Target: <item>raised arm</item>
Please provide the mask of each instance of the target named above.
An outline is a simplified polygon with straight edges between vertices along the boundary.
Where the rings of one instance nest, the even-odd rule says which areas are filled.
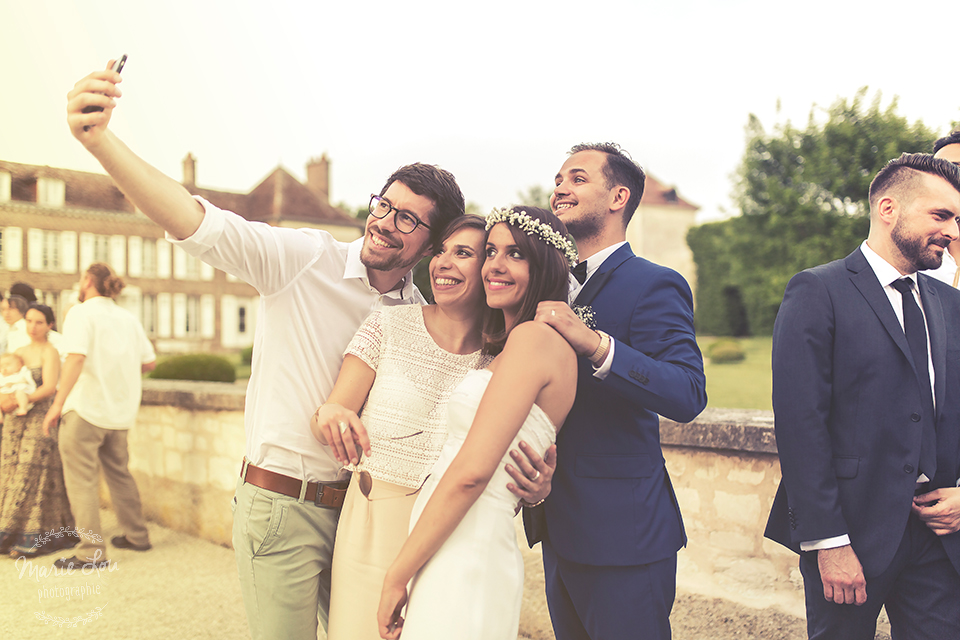
[[[483,491],[498,467],[511,442],[519,431],[535,403],[541,406],[555,424],[561,424],[573,403],[576,387],[576,362],[574,352],[558,334],[541,324],[530,322],[514,329],[495,365],[495,371],[482,398],[472,425],[462,447],[443,476],[386,577],[378,615],[381,635],[386,638],[398,638],[400,630],[399,612],[407,600],[406,585],[414,575],[436,552],[451,534]]]
[[[203,219],[204,211],[184,187],[141,159],[107,128],[121,93],[117,85],[121,80],[120,74],[110,70],[111,60],[106,70],[94,72],[77,82],[73,90],[68,93],[67,119],[71,132],[100,163],[125,195],[148,217],[178,239],[187,238],[195,232]],[[84,108],[91,105],[103,107],[103,112],[82,113]]]

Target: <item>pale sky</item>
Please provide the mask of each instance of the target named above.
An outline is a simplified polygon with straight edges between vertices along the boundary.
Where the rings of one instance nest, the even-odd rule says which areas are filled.
[[[325,152],[331,161],[331,200],[361,207],[396,167],[416,160],[440,165],[455,173],[467,199],[486,209],[515,202],[517,192],[536,184],[549,188],[569,146],[582,141],[617,141],[649,172],[700,207],[702,220],[730,210],[731,177],[743,154],[747,116],[756,113],[768,131],[786,118],[803,126],[813,104],[825,107],[865,85],[882,92],[884,105],[899,95],[899,112],[912,122],[920,118],[942,136],[960,116],[960,88],[955,79],[955,33],[943,26],[957,23],[956,1],[858,3],[814,0],[804,2],[665,0],[658,3],[614,0],[488,1],[470,4],[447,1],[197,0],[84,0],[0,0],[0,57],[5,63],[0,101],[0,160],[94,171],[101,168],[70,135],[65,123],[65,96],[77,80],[124,52],[129,56],[111,128],[141,157],[180,181],[182,158],[190,151],[198,158],[197,179],[199,186],[247,192],[279,164],[302,180],[306,161]]]

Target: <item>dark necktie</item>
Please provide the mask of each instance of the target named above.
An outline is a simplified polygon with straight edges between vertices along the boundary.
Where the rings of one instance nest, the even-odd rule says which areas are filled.
[[[575,266],[571,268],[571,272],[577,280],[582,286],[585,281],[587,276],[587,261],[582,261]]]
[[[892,287],[901,293],[903,301],[903,319],[904,329],[916,369],[922,400],[929,419],[923,421],[923,428],[920,457],[920,471],[932,480],[936,472],[936,441],[935,418],[928,364],[927,334],[923,315],[912,291],[913,281],[908,278],[902,278],[892,283]]]

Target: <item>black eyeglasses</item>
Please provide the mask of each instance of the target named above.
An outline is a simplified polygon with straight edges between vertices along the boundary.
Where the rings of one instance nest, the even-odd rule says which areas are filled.
[[[417,226],[422,226],[429,230],[430,226],[422,221],[416,216],[408,211],[398,209],[382,196],[372,195],[368,206],[369,213],[379,219],[385,218],[391,211],[395,212],[395,225],[398,231],[405,234],[409,234],[416,230]]]

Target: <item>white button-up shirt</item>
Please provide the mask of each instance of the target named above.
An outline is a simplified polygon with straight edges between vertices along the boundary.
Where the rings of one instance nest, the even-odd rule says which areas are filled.
[[[339,242],[323,230],[281,228],[248,221],[236,214],[221,210],[198,197],[206,212],[200,227],[190,238],[179,241],[168,234],[167,239],[203,261],[251,284],[261,294],[245,408],[246,456],[251,464],[302,480],[327,482],[341,478],[341,467],[327,447],[317,442],[308,426],[312,415],[326,399],[335,384],[346,346],[369,313],[384,306],[409,303],[425,304],[409,273],[399,289],[383,294],[370,285],[364,265],[359,261],[363,238],[350,243]]]
[[[129,429],[135,422],[141,399],[141,365],[155,361],[155,353],[138,319],[107,297],[97,296],[72,307],[65,318],[62,345],[64,353],[85,355],[84,365],[76,384],[66,399],[62,412],[75,411],[87,422],[105,429]]]

